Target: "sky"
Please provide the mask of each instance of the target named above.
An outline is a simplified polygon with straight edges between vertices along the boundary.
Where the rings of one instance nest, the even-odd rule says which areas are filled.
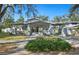
[[[69,10],[71,7],[71,5],[69,4],[36,4],[36,8],[38,12],[38,15],[48,16],[49,18],[49,20],[54,20],[52,19],[56,16],[60,16],[67,15],[69,14]],[[15,19],[18,19],[19,18],[18,15],[15,15]],[[27,19],[27,18],[28,17],[24,18]],[[24,14],[23,16],[25,17]],[[24,13],[24,12],[23,11],[23,13]]]

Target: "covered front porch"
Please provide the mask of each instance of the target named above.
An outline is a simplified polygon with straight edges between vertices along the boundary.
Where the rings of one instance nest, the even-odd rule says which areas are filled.
[[[29,30],[31,36],[32,35],[39,34],[39,35],[43,35],[43,32],[49,29],[50,23],[51,22],[39,20],[34,20],[29,22],[28,21],[28,25],[27,29]]]

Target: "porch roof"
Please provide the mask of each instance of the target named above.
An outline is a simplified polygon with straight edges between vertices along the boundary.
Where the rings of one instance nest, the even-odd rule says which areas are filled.
[[[50,22],[49,21],[37,20],[30,20],[32,21],[27,21],[26,24],[36,23],[41,22],[50,24]]]

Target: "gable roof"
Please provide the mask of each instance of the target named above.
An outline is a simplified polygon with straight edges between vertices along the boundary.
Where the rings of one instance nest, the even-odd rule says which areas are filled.
[[[49,21],[39,20],[29,20],[31,21],[27,21],[26,24],[34,23],[38,22],[49,23],[51,23]]]

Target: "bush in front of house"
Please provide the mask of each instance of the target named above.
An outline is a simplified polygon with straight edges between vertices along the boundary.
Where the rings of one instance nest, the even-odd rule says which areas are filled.
[[[48,40],[44,38],[36,38],[35,40],[31,40],[28,44],[25,45],[25,49],[27,49],[29,51],[35,52],[40,51],[38,52],[51,51],[69,51],[71,49],[71,45],[67,42],[59,38],[58,39],[56,38],[55,40],[55,38],[51,40]]]
[[[8,36],[10,36],[10,34],[9,33],[1,32],[0,33],[0,38]]]

